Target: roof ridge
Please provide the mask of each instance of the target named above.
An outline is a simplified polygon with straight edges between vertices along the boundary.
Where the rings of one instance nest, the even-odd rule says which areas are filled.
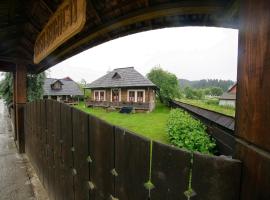
[[[133,67],[128,67],[124,68],[119,68],[112,71],[95,80],[89,84],[87,84],[86,88],[96,88],[101,87],[99,88],[110,87],[108,88],[115,87],[134,87],[143,86],[143,87],[147,86],[152,87],[157,87],[150,80],[139,72]],[[115,73],[119,73],[119,76],[121,76],[121,79],[117,79],[113,78]],[[122,70],[117,70],[120,69]]]
[[[113,71],[119,69],[126,69],[130,68],[134,69],[133,65],[132,67],[125,67],[117,68],[113,69]]]
[[[62,80],[67,81],[71,81],[75,82],[72,78],[71,80],[67,80],[64,78],[50,78],[46,77],[45,79],[59,80],[61,81]]]

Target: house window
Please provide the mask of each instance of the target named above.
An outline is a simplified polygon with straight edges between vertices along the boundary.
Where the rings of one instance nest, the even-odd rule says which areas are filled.
[[[129,97],[128,101],[131,102],[135,102],[135,91],[129,91]]]
[[[99,101],[99,92],[97,91],[94,92],[94,98],[95,96],[94,100],[96,101]]]
[[[127,98],[128,102],[137,102],[141,103],[145,102],[145,90],[128,90],[128,96]]]
[[[144,102],[144,92],[142,91],[137,91],[137,102],[141,102],[140,103]]]
[[[55,82],[51,84],[51,89],[56,90],[61,90],[62,88],[63,83],[62,82],[58,80],[58,81]]]
[[[94,100],[97,101],[105,101],[105,91],[103,90],[97,90],[95,91],[94,92]]]

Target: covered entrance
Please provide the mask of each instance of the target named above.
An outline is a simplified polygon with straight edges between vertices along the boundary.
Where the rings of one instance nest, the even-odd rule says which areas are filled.
[[[19,0],[3,0],[0,4],[0,71],[12,72],[14,77],[14,83],[15,133],[14,138],[21,153],[25,152],[25,134],[28,127],[24,122],[24,110],[26,102],[26,79],[27,73],[39,73],[66,59],[87,49],[115,38],[142,31],[150,30],[167,27],[174,27],[191,25],[202,26],[215,26],[239,29],[238,86],[236,118],[236,150],[233,157],[241,160],[243,164],[240,195],[242,200],[257,199],[266,200],[270,199],[270,137],[269,133],[270,127],[270,98],[268,94],[270,90],[270,72],[269,68],[270,42],[269,38],[270,24],[270,5],[268,0],[209,0],[179,1],[135,0],[125,1],[115,0],[111,1],[79,0],[69,0],[70,11],[74,14],[74,5],[78,2],[85,3],[79,13],[86,13],[85,22],[70,39],[65,39],[57,45],[52,47],[45,54],[42,50],[48,43],[49,39],[40,36],[50,18],[61,4],[58,0],[23,1]],[[35,42],[39,39],[40,45],[35,48]],[[34,60],[34,52],[40,54]],[[62,24],[61,28],[66,26],[65,19]],[[62,10],[58,12],[68,12]],[[76,175],[76,170],[72,173]],[[56,36],[48,34],[52,37]]]

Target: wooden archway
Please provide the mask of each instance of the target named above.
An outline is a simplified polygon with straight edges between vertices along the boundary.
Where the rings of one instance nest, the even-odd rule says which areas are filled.
[[[17,129],[19,137],[19,141],[23,143],[23,105],[26,99],[25,86],[26,70],[35,73],[40,72],[82,51],[115,38],[133,33],[165,27],[175,27],[191,25],[231,27],[239,29],[239,40],[238,85],[236,122],[237,150],[234,156],[243,161],[242,192],[241,200],[270,199],[270,132],[270,62],[269,58],[270,52],[270,4],[268,0],[185,0],[181,1],[167,0],[87,0],[87,17],[86,24],[82,31],[60,46],[37,66],[33,62],[33,52],[35,40],[50,17],[60,4],[61,0],[31,0],[27,1],[13,0],[2,0],[0,4],[0,70],[9,71],[16,71],[16,80],[15,85],[17,89],[15,97],[17,120]]]

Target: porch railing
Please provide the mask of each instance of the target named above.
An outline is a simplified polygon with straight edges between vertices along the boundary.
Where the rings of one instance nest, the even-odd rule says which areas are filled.
[[[100,107],[112,107],[119,108],[127,106],[131,106],[136,109],[148,109],[150,108],[150,104],[148,103],[129,102],[117,102],[101,101],[87,101],[86,104],[87,106]]]
[[[26,152],[32,163],[38,175],[48,192],[51,200],[56,199],[74,200],[95,199],[144,200],[142,199],[162,200],[168,199],[175,200],[187,199],[190,193],[192,200],[239,200],[241,165],[240,161],[227,158],[199,154],[190,152],[144,138],[122,128],[111,125],[95,117],[64,104],[52,100],[29,102],[25,107],[25,126]]]

